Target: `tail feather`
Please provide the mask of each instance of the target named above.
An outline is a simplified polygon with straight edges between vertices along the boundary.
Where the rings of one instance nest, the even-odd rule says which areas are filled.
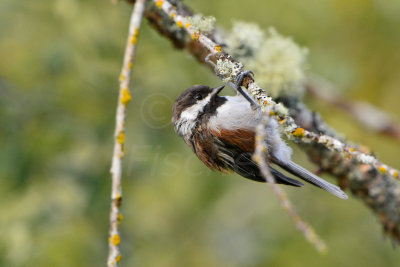
[[[273,162],[278,165],[285,170],[298,177],[309,183],[310,183],[320,188],[325,190],[330,193],[338,197],[343,199],[347,199],[348,197],[339,187],[328,182],[315,175],[299,165],[291,161],[287,162],[283,162],[275,158],[274,157]]]
[[[299,181],[288,177],[281,173],[275,169],[271,167],[269,167],[271,173],[274,177],[277,183],[279,184],[292,185],[290,186],[300,187],[304,185],[304,184]]]

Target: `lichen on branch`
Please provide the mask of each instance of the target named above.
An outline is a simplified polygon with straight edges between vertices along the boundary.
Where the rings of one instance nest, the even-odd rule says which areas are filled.
[[[242,62],[247,68],[252,70],[257,77],[258,84],[263,88],[268,88],[269,94],[273,97],[277,97],[281,95],[293,95],[302,96],[304,89],[303,83],[306,77],[305,73],[308,50],[296,44],[291,38],[283,36],[273,27],[268,28],[267,32],[263,31],[257,24],[239,21],[235,21],[233,26],[226,40],[227,50],[235,59]]]

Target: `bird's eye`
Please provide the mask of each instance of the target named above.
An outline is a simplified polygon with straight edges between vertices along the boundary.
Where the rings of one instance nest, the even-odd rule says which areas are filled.
[[[203,98],[201,94],[196,94],[194,97],[195,100],[201,100]]]

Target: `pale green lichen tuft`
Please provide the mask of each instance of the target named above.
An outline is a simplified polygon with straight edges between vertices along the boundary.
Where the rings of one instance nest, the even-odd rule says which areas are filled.
[[[216,21],[215,17],[209,16],[205,16],[201,14],[197,14],[193,16],[184,17],[187,24],[187,26],[192,26],[197,31],[201,33],[206,33],[210,32],[214,29],[215,21]]]
[[[243,70],[243,66],[241,63],[237,62],[232,62],[226,59],[218,59],[217,61],[216,68],[217,74],[226,78],[223,78],[223,83],[232,82],[237,75]]]
[[[375,160],[375,158],[373,156],[364,154],[361,154],[357,156],[359,161],[364,164],[373,164]]]
[[[287,108],[281,103],[278,103],[275,105],[276,113],[284,116],[288,115],[288,113],[289,113]]]
[[[228,37],[227,38],[226,42],[228,45],[228,51],[234,58],[243,59],[243,57],[253,57],[254,55],[264,42],[265,38],[265,34],[263,30],[256,24],[239,21],[235,21]]]
[[[305,76],[306,61],[308,50],[299,46],[291,39],[280,34],[273,28],[269,28],[267,33],[264,33],[256,24],[240,22],[236,22],[233,27],[231,34],[227,39],[228,46],[227,51],[231,53],[237,59],[241,61],[256,74],[257,82],[261,87],[266,89],[271,96],[275,97],[285,95],[289,95],[302,96],[304,89],[303,84]]]

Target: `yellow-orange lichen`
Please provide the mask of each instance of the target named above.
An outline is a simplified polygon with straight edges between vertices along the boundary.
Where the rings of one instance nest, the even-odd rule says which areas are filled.
[[[137,40],[137,36],[133,35],[131,39],[131,44],[136,44]]]
[[[216,45],[215,48],[216,51],[218,52],[222,52],[222,49],[220,45]]]
[[[123,220],[123,215],[120,213],[119,212],[117,216],[118,224]]]
[[[114,234],[111,238],[110,241],[114,246],[118,246],[120,243],[120,236],[118,234]]]
[[[163,0],[159,0],[156,2],[156,6],[161,9],[164,1]]]
[[[123,144],[125,141],[125,135],[123,131],[120,131],[117,137],[117,141],[119,144]]]
[[[128,88],[123,88],[121,92],[121,102],[125,105],[126,105],[130,102],[132,98],[130,94],[130,92]]]
[[[183,28],[183,24],[182,21],[178,20],[180,21],[176,21],[178,22],[176,23],[178,27]]]
[[[305,130],[302,128],[298,128],[292,132],[293,136],[298,137],[304,137],[305,135]]]
[[[130,41],[131,41],[131,44],[136,44],[137,40],[137,37],[139,33],[139,29],[140,28],[136,27]]]
[[[117,261],[115,262],[120,262],[122,258],[122,256],[119,252],[115,259]]]
[[[357,150],[355,148],[351,147],[349,149],[350,152],[355,152]]]
[[[192,34],[191,35],[192,40],[193,40],[197,41],[199,38],[199,33],[197,32],[195,32]]]
[[[115,200],[119,202],[123,199],[122,198],[121,194],[117,193],[116,192],[115,199]]]
[[[387,172],[387,168],[386,167],[382,165],[383,166],[379,166],[378,169],[382,174],[385,174]]]

